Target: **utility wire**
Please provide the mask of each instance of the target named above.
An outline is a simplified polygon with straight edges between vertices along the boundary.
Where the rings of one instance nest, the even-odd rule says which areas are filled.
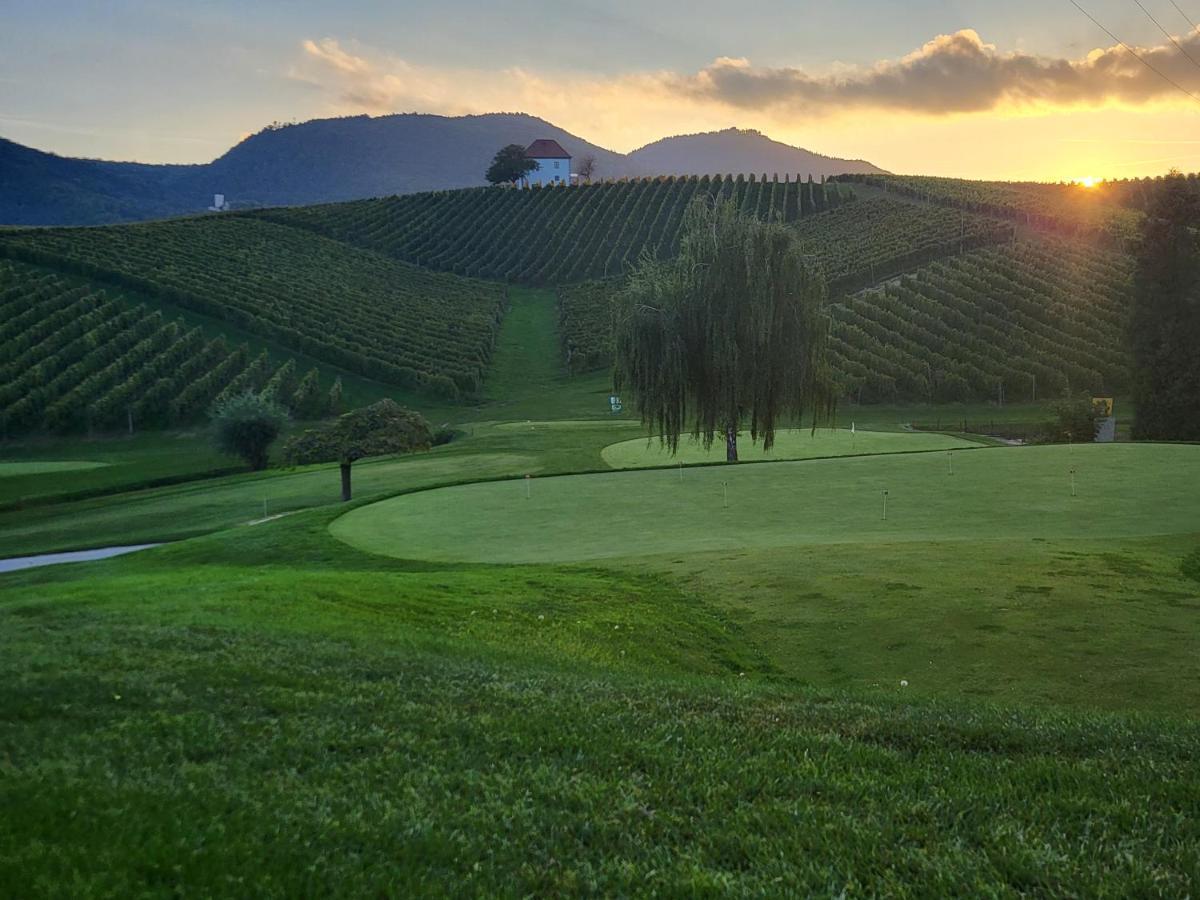
[[[1200,29],[1200,28],[1184,11],[1174,0],[1170,0],[1171,3],[1184,19],[1192,26],[1193,30]]]
[[[1133,0],[1146,15],[1189,61],[1198,68],[1200,68],[1200,64],[1182,44],[1162,26],[1162,25],[1150,12],[1143,4],[1140,0]]]
[[[1200,103],[1200,96],[1187,89],[1172,79],[1148,61],[1101,23],[1074,0],[1069,0],[1073,5],[1098,27],[1146,67],[1184,94]]]

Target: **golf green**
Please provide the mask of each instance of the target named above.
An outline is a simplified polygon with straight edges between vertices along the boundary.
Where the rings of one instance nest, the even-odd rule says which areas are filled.
[[[634,470],[604,474],[524,479],[451,487],[397,497],[353,510],[331,523],[332,534],[357,548],[377,554],[412,559],[501,563],[554,563],[829,543],[1107,537],[1200,532],[1200,446],[1112,444],[979,449],[676,469]]]
[[[851,431],[847,429],[819,428],[815,432],[811,429],[791,429],[777,432],[775,444],[770,451],[763,451],[761,443],[753,443],[748,432],[739,433],[739,456],[744,461],[804,459],[838,456],[976,447],[981,444],[938,433]],[[656,438],[638,438],[609,445],[602,450],[602,458],[611,468],[631,468],[667,465],[674,463],[722,462],[725,458],[725,445],[720,440],[706,450],[702,444],[689,436],[680,442],[678,453],[674,455]]]
[[[88,470],[104,467],[110,464],[103,462],[76,460],[66,461],[28,461],[0,462],[0,477],[6,477],[49,474],[72,471]]]

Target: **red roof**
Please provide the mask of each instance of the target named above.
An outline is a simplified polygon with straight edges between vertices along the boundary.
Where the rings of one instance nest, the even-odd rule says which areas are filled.
[[[525,149],[525,158],[538,159],[571,159],[570,155],[554,139],[537,139]]]

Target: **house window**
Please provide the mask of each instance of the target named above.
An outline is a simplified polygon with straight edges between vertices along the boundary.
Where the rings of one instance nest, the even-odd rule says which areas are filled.
[[[560,167],[560,162],[559,160],[555,160],[554,165],[555,169],[561,168]]]

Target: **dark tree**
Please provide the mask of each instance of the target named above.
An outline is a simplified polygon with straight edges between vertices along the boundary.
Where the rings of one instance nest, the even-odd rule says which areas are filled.
[[[1149,206],[1137,255],[1134,305],[1130,328],[1134,368],[1133,380],[1135,411],[1133,438],[1144,440],[1200,440],[1200,231],[1200,194],[1185,177],[1174,172],[1156,185]]]
[[[597,164],[596,157],[592,154],[587,154],[581,158],[577,165],[577,169],[576,173],[580,180],[590,183],[595,173]]]
[[[210,414],[214,441],[220,452],[243,458],[254,471],[264,469],[268,463],[270,446],[276,439],[288,420],[287,411],[274,398],[249,391],[217,402]]]
[[[486,179],[491,184],[516,183],[537,167],[537,162],[526,157],[524,148],[517,144],[510,144],[498,151],[486,173]]]
[[[343,502],[351,499],[351,467],[354,462],[366,457],[428,450],[434,440],[429,425],[420,414],[404,409],[391,400],[385,399],[366,407],[343,414],[336,421],[322,428],[308,430],[288,441],[283,450],[284,458],[291,464],[305,464],[337,461],[340,465]]]
[[[770,449],[778,422],[786,416],[798,422],[807,410],[817,419],[832,413],[833,396],[825,352],[828,327],[825,280],[808,265],[792,231],[779,223],[764,223],[739,213],[732,202],[715,203],[701,197],[687,209],[679,256],[670,260],[643,259],[619,300],[615,337],[617,387],[633,393],[643,423],[657,430],[664,443],[676,452],[681,433],[689,432],[709,448],[718,434],[725,437],[728,461],[737,461],[737,432],[746,423],[753,439]]]

